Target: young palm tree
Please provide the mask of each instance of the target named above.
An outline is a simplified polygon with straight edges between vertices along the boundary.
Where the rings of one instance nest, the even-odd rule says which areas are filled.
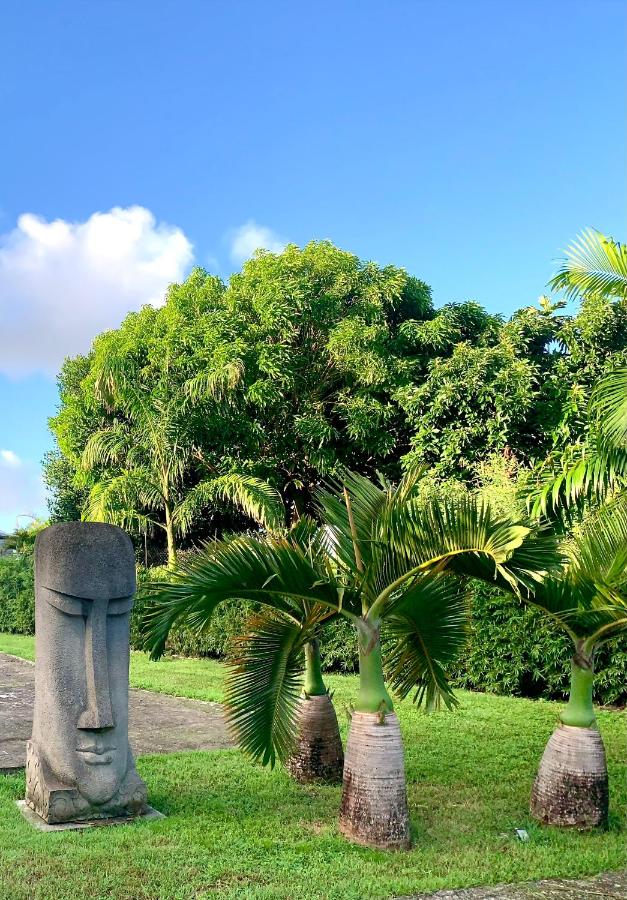
[[[565,548],[567,564],[558,576],[549,577],[537,586],[530,602],[542,610],[572,638],[574,653],[571,663],[571,685],[569,701],[560,716],[561,722],[547,744],[532,792],[531,811],[536,818],[548,824],[585,828],[606,824],[608,812],[608,777],[603,742],[595,724],[593,701],[594,659],[596,647],[620,634],[627,636],[627,515],[624,504],[615,504],[604,508],[590,519],[576,537],[570,539]]]
[[[85,470],[105,470],[91,490],[84,513],[85,518],[107,522],[142,532],[158,528],[165,532],[169,567],[176,564],[178,537],[186,533],[203,510],[217,503],[229,503],[270,530],[283,527],[285,514],[280,494],[262,479],[240,473],[210,474],[204,470],[202,453],[187,436],[189,412],[182,398],[165,386],[162,397],[156,390],[149,394],[133,383],[127,374],[111,368],[102,372],[96,384],[96,393],[104,400],[113,400],[125,416],[92,434],[83,451],[82,463]],[[189,477],[192,470],[199,481],[190,487]]]
[[[409,825],[404,764],[399,725],[386,682],[380,632],[384,622],[391,642],[385,661],[390,686],[402,697],[415,688],[417,701],[433,706],[441,700],[450,707],[455,701],[444,670],[466,637],[464,585],[458,576],[483,578],[517,592],[528,590],[545,575],[555,556],[554,542],[529,525],[497,518],[481,500],[472,497],[456,503],[425,504],[416,497],[417,474],[408,474],[395,489],[387,483],[379,487],[361,476],[347,473],[343,486],[319,492],[318,499],[322,528],[316,534],[313,549],[286,536],[240,537],[211,545],[177,572],[173,583],[160,585],[146,620],[146,642],[154,658],[163,652],[170,627],[181,618],[193,627],[204,628],[219,602],[239,598],[264,602],[268,612],[253,633],[242,640],[246,651],[229,684],[227,710],[243,748],[266,763],[288,758],[292,751],[304,645],[318,635],[329,613],[348,618],[357,630],[360,684],[346,750],[340,829],[352,841],[385,849],[409,846]]]

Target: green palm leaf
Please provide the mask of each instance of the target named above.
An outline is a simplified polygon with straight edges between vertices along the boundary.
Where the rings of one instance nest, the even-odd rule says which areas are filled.
[[[515,522],[498,516],[479,498],[470,496],[460,500],[424,503],[412,500],[390,512],[382,539],[385,548],[382,552],[377,587],[390,595],[388,584],[402,577],[402,573],[417,567],[424,569],[447,568],[459,575],[495,582],[509,590],[529,589],[559,562],[555,537],[524,521]]]
[[[391,603],[386,614],[387,630],[390,641],[386,645],[386,674],[394,690],[403,698],[416,687],[415,703],[424,703],[428,709],[434,709],[442,700],[449,708],[456,704],[446,673],[446,668],[460,652],[466,637],[467,615],[464,587],[460,580],[446,575],[429,573],[419,576],[409,589]]]
[[[125,460],[132,448],[132,437],[128,427],[120,423],[116,423],[110,427],[96,431],[89,437],[82,454],[82,466],[86,469],[92,469],[97,466],[107,466]]]
[[[271,531],[279,530],[283,526],[285,515],[281,495],[266,482],[253,476],[239,475],[234,473],[202,481],[189,490],[184,499],[175,510],[174,521],[181,533],[186,533],[197,519],[202,510],[219,502],[227,502],[241,509],[245,514]]]
[[[283,612],[299,622],[301,602],[320,603],[337,610],[341,596],[341,585],[336,582],[297,546],[282,538],[256,539],[250,535],[207,545],[200,553],[180,565],[170,581],[148,585],[146,590],[150,603],[143,620],[144,646],[151,651],[152,658],[158,658],[164,651],[169,631],[176,622],[184,618],[189,627],[200,631],[206,627],[217,605],[223,601],[241,599],[261,602]]]
[[[302,681],[304,640],[302,630],[293,620],[268,610],[248,621],[245,633],[234,640],[227,661],[229,672],[226,683],[226,717],[240,747],[254,758],[265,764],[274,765],[276,757],[285,761],[289,756],[293,745],[296,728],[296,711]]]
[[[83,512],[83,519],[89,521],[100,521],[107,522],[132,531],[146,531],[158,524],[156,520],[152,518],[146,513],[142,513],[140,509],[156,510],[161,506],[162,499],[158,486],[154,484],[151,473],[144,469],[135,469],[97,482],[91,490]]]
[[[530,494],[528,501],[531,517],[536,518],[551,515],[556,516],[568,524],[572,518],[571,509],[580,511],[588,501],[602,502],[612,495],[618,488],[622,488],[627,474],[627,453],[622,450],[604,450],[599,441],[596,446],[592,445],[579,448],[579,456],[573,460],[570,456],[563,459],[561,471],[550,471]]]
[[[304,615],[300,623],[280,612],[267,608],[250,618],[245,624],[243,633],[232,641],[227,658],[226,698],[225,703],[226,717],[240,747],[254,758],[265,764],[274,765],[276,758],[284,762],[290,755],[296,733],[296,720],[297,706],[302,684],[304,649],[306,643],[315,637],[318,623],[329,614],[324,606],[314,605],[309,615]]]
[[[573,241],[566,251],[566,259],[558,272],[549,283],[553,290],[563,290],[569,299],[596,294],[608,297],[627,298],[627,247],[594,230],[590,229],[585,231]]]
[[[374,549],[373,544],[377,520],[386,502],[386,492],[366,478],[356,473],[345,471],[342,476],[342,485],[332,485],[328,488],[319,490],[316,496],[322,518],[327,527],[331,552],[341,565],[350,571],[361,567],[357,565],[359,559],[362,568],[367,568],[372,561]]]
[[[627,499],[622,498],[599,509],[565,544],[566,564],[561,574],[544,580],[528,600],[533,605],[540,607],[575,639],[588,638],[594,645],[603,634],[605,640],[627,629]]]
[[[620,450],[627,457],[627,367],[617,369],[597,382],[592,393],[590,405],[591,411],[597,417],[601,441],[604,451]]]
[[[228,399],[230,393],[241,384],[244,376],[244,365],[241,359],[237,358],[227,362],[219,368],[198,374],[189,380],[185,385],[185,393],[192,402],[206,399],[223,400]]]

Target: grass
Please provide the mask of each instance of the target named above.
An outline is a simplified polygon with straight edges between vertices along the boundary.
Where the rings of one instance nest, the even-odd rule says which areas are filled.
[[[0,897],[70,900],[109,898],[128,900],[212,897],[237,898],[383,898],[436,889],[549,877],[574,877],[622,867],[626,863],[624,814],[627,804],[624,765],[626,728],[622,713],[601,710],[598,721],[606,744],[611,783],[611,820],[608,832],[581,833],[537,827],[528,817],[528,797],[534,773],[560,706],[556,704],[460,692],[460,709],[426,716],[406,702],[398,703],[405,743],[414,846],[410,852],[390,854],[350,846],[338,834],[336,824],[340,788],[324,786],[302,787],[293,783],[280,768],[270,771],[249,762],[237,750],[140,758],[137,766],[148,785],[150,800],[168,818],[124,827],[52,834],[37,833],[22,820],[13,802],[24,794],[23,776],[3,776],[0,783]],[[130,676],[134,686],[212,700],[220,699],[222,667],[215,661],[169,659],[154,665],[143,654],[133,653]],[[357,693],[355,677],[330,676],[330,682],[345,737],[347,717],[343,711]],[[0,650],[33,658],[32,639],[0,635]],[[528,843],[517,841],[513,829],[523,827],[530,833]]]

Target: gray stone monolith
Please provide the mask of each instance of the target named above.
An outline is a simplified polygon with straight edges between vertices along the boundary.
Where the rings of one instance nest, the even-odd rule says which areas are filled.
[[[35,700],[32,736],[27,745],[26,804],[48,824],[141,815],[147,810],[146,786],[138,775],[128,739],[129,618],[136,586],[134,553],[130,538],[121,529],[107,524],[78,522],[53,525],[39,534],[35,545],[36,637]]]

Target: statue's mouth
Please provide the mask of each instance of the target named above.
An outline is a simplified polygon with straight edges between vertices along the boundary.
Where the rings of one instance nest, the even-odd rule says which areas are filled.
[[[116,748],[115,746],[101,747],[93,746],[84,748],[76,748],[78,753],[82,755],[84,762],[88,765],[106,765],[111,763],[113,759],[112,753]]]

